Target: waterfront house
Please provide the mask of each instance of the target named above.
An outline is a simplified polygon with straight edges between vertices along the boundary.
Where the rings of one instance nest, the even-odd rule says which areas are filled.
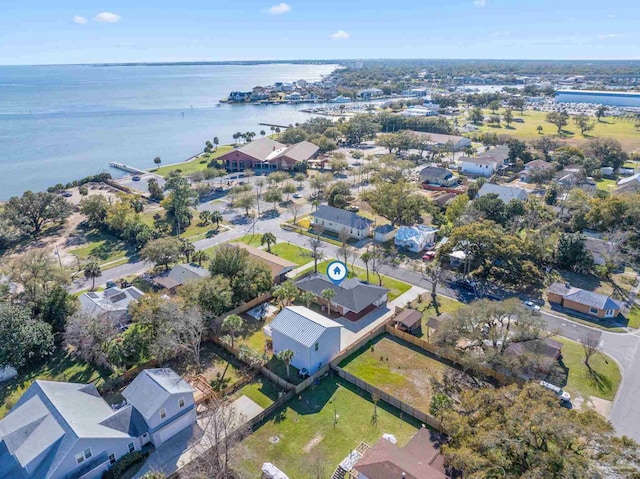
[[[317,146],[312,143],[305,141],[292,145],[288,146],[277,141],[265,137],[253,141],[220,156],[219,161],[222,161],[228,171],[243,171],[246,169],[252,169],[255,171],[270,171],[278,169],[291,170],[297,162],[306,162],[316,156],[319,150]]]
[[[326,205],[320,205],[315,212],[310,215],[313,219],[313,226],[318,225],[326,230],[337,234],[346,231],[350,238],[361,239],[370,237],[373,221],[369,219],[352,212]]]
[[[232,91],[229,95],[230,96],[228,98],[230,102],[244,102],[251,97],[251,96],[253,92]]]
[[[291,364],[300,371],[304,369],[307,374],[312,374],[325,365],[341,351],[341,334],[342,326],[338,323],[315,312],[303,306],[290,306],[285,308],[267,325],[263,329],[264,334],[271,338],[274,355],[286,350],[290,350],[294,353]]]
[[[607,318],[616,318],[619,314],[622,307],[619,303],[608,296],[574,287],[571,286],[567,283],[554,283],[547,289],[547,298],[550,303],[557,304],[567,309],[602,319]]]
[[[361,100],[366,101],[382,97],[384,93],[381,89],[375,88],[370,88],[368,89],[364,89],[357,92],[356,97]]]
[[[528,196],[527,192],[523,189],[514,187],[496,184],[486,182],[483,184],[478,193],[478,197],[480,198],[489,194],[496,194],[505,204],[515,199],[523,201],[526,201]]]

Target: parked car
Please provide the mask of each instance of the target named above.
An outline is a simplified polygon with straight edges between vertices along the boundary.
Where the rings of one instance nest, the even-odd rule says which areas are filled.
[[[434,251],[428,251],[422,256],[422,260],[425,261],[430,261],[434,259],[436,255],[436,252]]]
[[[540,384],[543,387],[555,393],[559,398],[563,402],[570,402],[571,396],[568,392],[565,391],[561,388],[545,381],[541,381]]]
[[[522,118],[518,117],[516,118],[514,118],[513,121],[519,123],[523,123],[526,121]]]
[[[473,281],[466,279],[459,279],[454,283],[458,286],[464,289],[471,291],[475,291],[477,284],[475,281]]]
[[[142,178],[138,175],[136,175],[132,177],[132,180],[135,181],[140,181],[141,179]]]
[[[107,290],[109,288],[115,287],[118,285],[115,282],[110,280],[106,282],[106,286]]]
[[[525,309],[530,311],[534,313],[540,313],[541,309],[539,305],[537,305],[531,301],[528,300],[523,302],[523,305]]]
[[[292,195],[294,199],[298,199],[302,198],[302,195],[298,193],[296,193]]]
[[[359,207],[354,205],[350,205],[344,208],[344,209],[351,212],[359,212]]]
[[[62,193],[62,196],[66,198],[72,197],[73,196],[71,192],[66,191]]]

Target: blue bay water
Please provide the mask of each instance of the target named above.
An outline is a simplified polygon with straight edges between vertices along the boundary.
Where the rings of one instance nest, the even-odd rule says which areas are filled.
[[[222,143],[230,143],[234,132],[269,130],[258,123],[287,124],[306,121],[311,115],[299,111],[306,105],[231,105],[217,103],[232,90],[250,90],[253,86],[298,80],[316,81],[333,71],[334,65],[267,64],[263,65],[131,66],[0,66],[0,200],[4,200],[27,189],[40,190],[59,182],[65,182],[107,170],[116,176],[118,172],[108,167],[109,161],[116,161],[143,168],[153,167],[153,157],[160,156],[164,164],[185,160],[202,150],[205,142],[217,135]]]

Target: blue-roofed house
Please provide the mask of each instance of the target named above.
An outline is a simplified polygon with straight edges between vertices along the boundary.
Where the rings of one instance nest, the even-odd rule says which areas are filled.
[[[435,243],[435,240],[438,229],[430,226],[422,225],[416,225],[418,226],[404,227],[400,227],[395,236],[394,242],[396,247],[416,253],[423,251],[427,247]]]
[[[602,319],[607,318],[616,318],[619,314],[622,306],[619,303],[608,296],[574,287],[563,283],[554,283],[547,289],[547,298],[550,303],[558,304],[565,308]]]
[[[290,306],[283,309],[270,324],[264,327],[264,332],[272,341],[274,354],[287,350],[294,352],[291,364],[299,370],[305,369],[310,375],[325,365],[340,352],[341,325],[303,306]]]
[[[351,238],[359,239],[368,238],[371,234],[371,229],[374,222],[369,219],[359,215],[357,213],[326,205],[320,205],[315,212],[310,215],[313,219],[313,226],[318,225],[328,231],[339,234],[343,231],[347,232]]]
[[[37,380],[32,384],[0,422],[0,478],[22,479],[97,479],[120,458],[128,453],[139,450],[150,441],[156,443],[157,433],[165,440],[178,432],[178,428],[170,425],[187,422],[179,419],[186,415],[195,422],[195,407],[193,403],[193,389],[172,370],[148,370],[142,372],[125,391],[128,402],[122,407],[115,410],[101,397],[94,384],[84,384]],[[165,407],[165,421],[160,428],[155,427],[154,415],[160,416]],[[139,377],[144,384],[151,379],[158,387],[139,388]],[[157,371],[171,371],[163,375]],[[175,409],[170,403],[175,398]]]

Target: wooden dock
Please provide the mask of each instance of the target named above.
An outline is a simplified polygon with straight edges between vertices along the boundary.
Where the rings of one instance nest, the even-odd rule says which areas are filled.
[[[117,162],[110,162],[109,165],[110,167],[131,173],[136,174],[143,174],[147,173],[143,170]]]

